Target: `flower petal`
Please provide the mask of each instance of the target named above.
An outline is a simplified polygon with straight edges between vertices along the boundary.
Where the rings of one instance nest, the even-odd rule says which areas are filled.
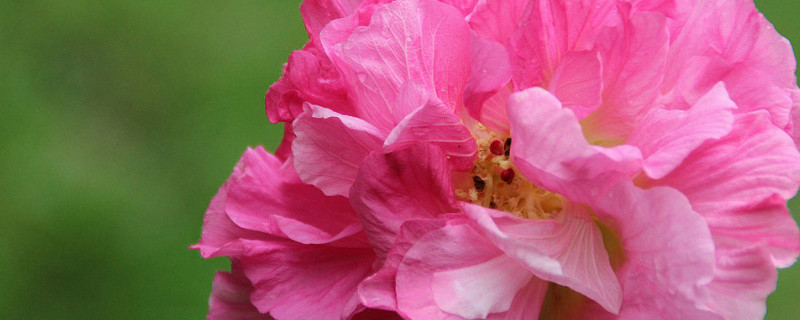
[[[471,71],[464,93],[464,104],[471,116],[476,119],[482,119],[481,115],[484,103],[488,99],[494,95],[505,86],[507,85],[511,78],[511,67],[508,58],[508,53],[501,44],[482,39],[472,34],[470,39]]]
[[[704,219],[693,210],[688,200],[676,190],[663,187],[641,190],[629,182],[622,182],[615,186],[592,207],[600,220],[612,230],[619,239],[624,253],[624,262],[616,271],[624,293],[624,298],[620,314],[622,318],[636,318],[703,319],[714,315],[695,306],[697,287],[709,283],[713,278],[714,255],[714,244],[708,227]]]
[[[563,195],[573,201],[588,202],[588,198],[601,193],[603,189],[622,179],[626,179],[638,171],[641,165],[641,155],[638,149],[626,145],[609,148],[589,145],[583,136],[578,120],[571,110],[562,107],[559,101],[551,94],[540,88],[532,88],[521,92],[514,93],[509,100],[508,109],[514,143],[511,152],[513,162],[524,175],[535,184]],[[594,182],[579,184],[574,182],[580,180],[585,180]]]
[[[462,204],[462,209],[468,217],[475,221],[496,245],[508,255],[521,263],[541,279],[566,286],[596,301],[607,310],[614,313],[618,312],[622,296],[619,285],[610,264],[608,255],[604,247],[600,231],[582,205],[570,204],[555,218],[546,220],[531,220],[514,217],[507,213],[470,204]]]
[[[645,158],[643,170],[653,179],[660,179],[680,165],[687,156],[704,142],[713,139],[718,139],[729,133],[733,124],[733,117],[732,110],[737,107],[730,99],[723,85],[719,84],[714,89],[704,96],[688,111],[676,110],[654,109],[647,113],[631,134],[625,143],[639,148]]]
[[[664,178],[647,184],[671,186],[679,190],[689,198],[695,210],[705,216],[751,205],[777,194],[787,200],[796,194],[800,180],[800,155],[791,138],[782,131],[771,124],[767,112],[760,112],[736,115],[731,133],[721,139],[705,143],[686,158],[681,165]]]
[[[508,45],[510,38],[515,32],[518,26],[518,22],[522,17],[525,11],[526,4],[531,1],[525,0],[479,0],[476,5],[473,12],[467,18],[471,28],[474,32],[482,38],[491,40],[500,43],[504,45]]]
[[[274,156],[269,154],[262,148],[258,147],[245,152],[229,180],[230,186],[225,207],[225,211],[233,222],[242,228],[288,238],[303,243],[328,243],[354,235],[362,230],[357,217],[344,197],[326,197],[317,188],[298,182],[291,167],[286,168]],[[319,216],[322,211],[328,219],[320,221]],[[352,238],[356,243],[363,240]]]
[[[253,287],[249,280],[245,277],[238,262],[232,264],[230,273],[222,271],[217,272],[214,278],[211,296],[209,300],[209,313],[207,317],[208,320],[269,320],[274,318],[266,314],[261,314],[255,306],[250,302],[250,297]]]
[[[405,149],[386,154],[372,153],[366,159],[351,190],[350,197],[351,204],[363,222],[364,228],[379,257],[384,258],[398,233],[403,222],[414,219],[431,219],[448,212],[456,212],[454,194],[450,177],[451,171],[446,156],[438,147],[429,145],[415,145]]]
[[[740,320],[763,319],[766,313],[766,299],[775,289],[778,276],[777,271],[772,263],[768,253],[759,247],[752,247],[738,250],[721,250],[717,252],[716,262],[714,274],[714,280],[703,288],[707,295],[707,300],[704,304],[711,310],[715,311],[729,320]]]
[[[461,14],[452,6],[429,0],[401,0],[382,6],[376,10],[369,25],[355,30],[346,42],[337,45],[334,50],[340,68],[345,75],[352,95],[357,103],[358,115],[387,133],[395,124],[389,116],[402,86],[409,79],[423,84],[449,107],[457,109],[469,71],[469,30]]]
[[[453,112],[443,105],[439,104],[426,104],[407,115],[389,134],[384,143],[384,152],[392,152],[419,143],[439,146],[450,160],[456,170],[467,171],[472,169],[477,150],[477,145],[469,130],[461,124],[460,120]]]
[[[371,272],[375,257],[373,251],[367,248],[340,248],[324,245],[307,245],[287,241],[283,242],[264,242],[252,243],[247,246],[253,249],[250,254],[241,258],[245,274],[255,286],[251,299],[261,313],[269,313],[278,319],[329,319],[333,320],[348,319],[360,309],[356,295],[357,285]]]
[[[548,90],[556,96],[560,100],[564,107],[570,108],[578,119],[584,118],[600,105],[601,101],[601,92],[603,83],[602,78],[602,65],[597,52],[593,51],[575,51],[567,54],[558,66],[548,86]]]
[[[316,186],[327,195],[332,196],[336,195],[347,196],[363,159],[371,151],[380,150],[383,136],[377,129],[368,123],[358,118],[342,115],[319,106],[306,105],[306,111],[293,122],[293,126],[296,137],[292,146],[295,167],[300,178],[306,183]]]
[[[441,229],[427,233],[406,253],[397,271],[397,289],[398,309],[410,318],[417,319],[465,319],[484,318],[489,314],[509,311],[518,292],[522,290],[532,277],[519,263],[506,256],[467,224],[461,223],[451,223]],[[491,274],[493,286],[487,281],[486,274],[476,274],[478,269]],[[534,307],[538,307],[535,301],[529,301]],[[519,307],[527,308],[531,306],[523,305]]]

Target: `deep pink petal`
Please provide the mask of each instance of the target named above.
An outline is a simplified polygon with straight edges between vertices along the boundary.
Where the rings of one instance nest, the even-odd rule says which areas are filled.
[[[495,245],[525,266],[541,279],[566,286],[596,301],[610,312],[618,312],[622,296],[619,285],[610,264],[608,255],[604,247],[600,231],[583,206],[570,203],[556,218],[544,220],[532,220],[513,217],[507,213],[470,204],[462,204],[462,210],[483,229]]]
[[[278,319],[329,319],[333,320],[348,319],[363,308],[359,303],[356,295],[357,285],[371,272],[375,257],[371,249],[365,248],[340,248],[322,245],[307,245],[287,241],[283,242],[262,242],[247,244],[253,251],[240,259],[246,276],[253,284],[255,289],[251,297],[253,303],[261,313],[269,313]]]
[[[270,315],[260,313],[256,307],[250,302],[250,295],[253,290],[253,286],[243,273],[241,267],[238,263],[232,263],[231,272],[218,271],[214,278],[211,296],[209,300],[209,312],[207,318],[209,320],[268,320],[273,319]]]
[[[383,138],[382,134],[372,125],[358,118],[342,115],[318,106],[308,105],[305,112],[292,123],[296,137],[292,146],[295,167],[300,178],[306,183],[316,186],[326,194],[332,196],[336,195],[347,196],[363,159],[370,152],[380,150]]]
[[[585,139],[577,119],[571,110],[563,108],[558,100],[551,94],[540,88],[532,88],[521,92],[514,93],[509,100],[508,109],[514,143],[511,150],[511,156],[516,166],[526,177],[537,185],[561,194],[574,201],[586,202],[588,198],[595,196],[618,180],[625,179],[638,171],[641,165],[641,155],[638,149],[626,145],[609,148],[590,145]],[[569,183],[585,179],[586,183]]]
[[[702,216],[695,212],[687,199],[676,190],[662,187],[642,190],[628,182],[623,182],[615,186],[597,202],[593,208],[599,219],[612,230],[619,239],[624,253],[624,262],[616,271],[624,292],[623,303],[620,312],[621,318],[632,318],[703,319],[714,315],[695,306],[696,288],[712,281],[714,261],[714,245],[708,226]]]
[[[472,169],[477,149],[477,145],[469,130],[461,124],[460,118],[453,113],[450,109],[440,104],[426,104],[406,116],[389,134],[384,143],[384,152],[390,152],[405,148],[414,144],[428,144],[440,147],[450,160],[455,170],[468,171]]]
[[[678,110],[654,109],[644,116],[625,143],[638,147],[645,158],[643,170],[653,179],[660,179],[680,165],[689,154],[707,140],[718,139],[729,133],[733,124],[733,110],[737,107],[730,99],[724,87],[720,84],[702,98],[690,109],[686,111]]]
[[[356,234],[362,230],[356,215],[345,197],[327,197],[318,189],[295,180],[290,167],[287,174],[281,162],[261,148],[246,150],[229,181],[231,185],[228,191],[225,211],[233,222],[242,228],[288,238],[303,243],[326,243],[342,239]],[[319,219],[320,213],[329,219],[323,220]],[[354,238],[353,241],[361,241]]]
[[[366,159],[351,190],[350,197],[351,204],[360,217],[368,236],[380,258],[384,258],[398,233],[403,222],[414,219],[431,219],[448,212],[456,212],[454,193],[451,181],[451,170],[445,154],[436,146],[424,145],[415,145],[405,149],[386,154],[380,153],[372,153]]]
[[[337,45],[334,49],[340,69],[345,73],[351,93],[357,104],[359,116],[386,132],[395,126],[390,116],[401,86],[410,79],[423,84],[449,107],[455,108],[460,105],[461,96],[469,71],[469,32],[466,23],[459,12],[451,6],[429,0],[401,0],[382,6],[375,11],[369,26],[356,29],[346,42]]]
[[[591,51],[576,51],[566,54],[556,69],[547,89],[554,94],[561,102],[564,107],[570,108],[578,119],[584,118],[600,105],[601,101],[601,92],[603,83],[602,78],[602,66],[597,52]]]

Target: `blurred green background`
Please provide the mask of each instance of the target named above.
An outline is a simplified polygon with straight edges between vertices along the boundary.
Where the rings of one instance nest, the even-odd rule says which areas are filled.
[[[307,38],[298,12],[299,0],[226,1],[0,1],[0,221],[0,319],[204,319],[214,271],[229,267],[226,259],[203,260],[197,252],[186,248],[198,240],[205,208],[247,146],[263,145],[274,151],[281,134],[280,126],[270,124],[264,114],[263,97],[268,86],[279,78],[282,66],[292,49],[301,48]],[[796,313],[800,291],[800,267],[781,271],[777,292],[769,300],[768,319],[791,319]],[[786,37],[800,45],[800,3],[777,0],[759,0],[756,4]],[[796,216],[800,215],[800,202],[791,204]]]

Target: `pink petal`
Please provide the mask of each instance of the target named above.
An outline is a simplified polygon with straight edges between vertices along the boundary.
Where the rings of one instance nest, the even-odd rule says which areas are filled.
[[[777,271],[772,264],[768,254],[758,246],[739,250],[722,250],[717,252],[716,262],[713,281],[703,288],[708,297],[704,305],[729,320],[763,319],[766,312],[766,299],[775,289],[778,276]]]
[[[570,108],[578,119],[584,118],[597,108],[601,104],[602,76],[602,66],[597,52],[591,51],[577,51],[568,53],[557,67],[548,87],[548,91],[554,94],[560,100],[564,107]]]
[[[479,0],[473,11],[467,18],[471,28],[474,32],[482,38],[503,44],[508,46],[509,39],[517,29],[519,21],[525,11],[528,0]]]
[[[461,15],[454,7],[429,0],[402,0],[382,6],[375,11],[369,26],[356,29],[346,42],[337,45],[334,49],[340,69],[345,74],[354,99],[357,103],[359,116],[387,133],[395,125],[389,116],[402,85],[410,79],[423,84],[449,107],[454,108],[459,107],[462,92],[469,72],[469,31]]]
[[[469,15],[473,10],[476,4],[480,0],[440,0],[440,2],[448,4],[456,8],[465,16]]]
[[[208,320],[264,320],[273,319],[270,315],[259,313],[258,309],[251,303],[250,298],[253,287],[249,280],[245,277],[238,263],[233,263],[231,269],[231,273],[220,271],[215,275],[212,290],[211,296],[209,300],[209,313],[207,317]]]
[[[513,217],[507,213],[470,204],[462,204],[462,210],[485,231],[496,246],[528,268],[539,278],[566,286],[596,301],[607,310],[614,313],[618,312],[622,297],[619,285],[610,264],[608,255],[604,247],[600,231],[583,207],[575,204],[569,204],[555,219],[541,220],[532,220]]]
[[[653,109],[645,116],[631,134],[626,143],[638,147],[645,158],[643,170],[653,179],[660,179],[679,166],[688,155],[707,140],[718,139],[730,132],[733,122],[732,110],[737,107],[729,98],[723,85],[719,84],[714,89],[704,96],[688,111],[659,109]]]
[[[719,140],[707,142],[687,157],[680,166],[662,179],[651,183],[653,185],[664,185],[671,186],[679,190],[689,198],[695,210],[705,216],[747,206],[776,194],[786,200],[796,194],[800,177],[800,155],[791,138],[782,131],[771,124],[766,112],[736,115],[731,133]]]
[[[505,257],[501,251],[495,247],[467,224],[454,223],[429,233],[422,237],[406,254],[397,271],[397,289],[398,309],[412,319],[465,319],[484,317],[490,313],[507,312],[514,303],[514,296],[528,283],[525,268],[512,259]],[[475,274],[476,268],[491,273],[489,276],[496,280],[492,286]],[[538,307],[535,301],[529,301],[534,307]],[[481,290],[473,293],[470,289]],[[485,294],[476,300],[481,293]],[[520,305],[525,308],[530,306]]]
[[[540,88],[532,88],[521,92],[514,93],[509,100],[508,109],[514,143],[511,150],[511,156],[516,166],[526,177],[537,185],[561,194],[574,201],[587,202],[588,197],[599,194],[601,190],[619,180],[626,179],[639,170],[641,161],[641,155],[638,149],[626,145],[609,148],[589,145],[583,136],[579,122],[572,111],[564,108],[554,96]],[[593,180],[593,183],[568,183],[579,180]]]
[[[511,78],[511,68],[508,58],[508,54],[503,46],[498,43],[485,40],[478,37],[473,34],[470,39],[471,71],[464,93],[464,104],[471,116],[476,119],[482,119],[481,115],[484,102],[495,94],[507,85]],[[504,105],[505,101],[503,101],[503,113],[504,111]]]
[[[434,145],[440,147],[454,166],[454,170],[467,171],[472,169],[477,149],[477,145],[469,130],[461,124],[460,118],[455,115],[450,109],[440,104],[426,104],[406,116],[389,134],[384,143],[384,152],[390,152],[404,148],[417,143]]]
[[[606,29],[604,36],[608,39],[603,42],[599,49],[603,58],[603,78],[605,86],[603,95],[604,103],[590,116],[584,120],[585,130],[590,141],[621,141],[629,134],[643,110],[652,105],[651,101],[655,98],[662,79],[667,49],[669,45],[669,36],[663,15],[652,12],[640,12],[633,15],[614,28]]]
[[[379,271],[364,280],[359,286],[359,295],[362,302],[368,307],[389,310],[397,310],[396,281],[397,269],[405,255],[421,237],[432,231],[442,228],[445,224],[444,220],[410,220],[402,224],[399,232],[382,266]]]
[[[451,172],[445,155],[438,147],[425,145],[417,145],[387,154],[373,153],[367,157],[351,190],[350,197],[351,204],[362,220],[364,228],[381,260],[389,250],[404,221],[415,219],[431,219],[448,212],[456,212],[454,194],[450,176]]]
[[[319,106],[307,105],[306,111],[293,122],[294,132],[297,136],[292,146],[294,157],[294,164],[298,174],[303,182],[316,186],[327,195],[331,196],[338,195],[347,196],[363,159],[370,152],[381,149],[383,136],[377,129],[368,123],[355,117],[345,116]]]
[[[800,253],[800,232],[786,205],[786,201],[778,195],[774,195],[762,202],[746,207],[719,214],[709,215],[705,217],[713,234],[717,248],[729,250],[745,248],[755,245],[764,246],[764,251],[768,253],[775,267],[784,268],[792,266]]]
[[[571,50],[587,50],[592,48],[597,37],[605,26],[617,24],[619,19],[614,2],[589,0],[564,2],[543,0],[530,2],[526,7],[524,14],[519,23],[521,27],[517,29],[512,44],[514,72],[514,81],[517,88],[526,88],[546,85],[554,73],[562,58]]]
[[[354,235],[362,230],[356,215],[352,210],[346,198],[340,197],[326,197],[317,188],[296,181],[290,166],[286,168],[274,157],[259,147],[245,152],[229,180],[230,186],[225,207],[225,211],[233,222],[242,228],[291,239],[303,243],[328,243]],[[328,220],[320,221],[319,216],[323,211]],[[360,242],[357,237],[350,240]]]
[[[255,288],[251,297],[253,303],[261,313],[269,313],[278,319],[329,319],[334,320],[347,319],[361,309],[356,296],[357,285],[371,272],[375,257],[373,251],[367,248],[339,248],[321,245],[305,245],[287,241],[285,242],[262,242],[249,245],[254,250],[240,260],[247,278],[253,283]]]
[[[336,19],[347,16],[352,13],[361,0],[306,0],[301,3],[300,10],[303,17],[304,24],[311,38],[315,38],[328,23]]]
[[[622,182],[611,189],[593,208],[599,219],[618,236],[624,251],[624,264],[616,270],[625,298],[619,313],[622,318],[639,318],[700,319],[711,314],[696,307],[694,302],[697,287],[708,283],[712,280],[714,261],[714,244],[708,227],[703,217],[696,213],[686,198],[674,189],[666,188],[639,189],[630,182]]]

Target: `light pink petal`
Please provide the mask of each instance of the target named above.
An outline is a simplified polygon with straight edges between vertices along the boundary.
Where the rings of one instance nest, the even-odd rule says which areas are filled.
[[[396,312],[374,309],[367,309],[361,312],[360,312],[353,317],[352,320],[402,320],[403,318],[399,316]]]
[[[541,220],[532,220],[513,217],[507,213],[470,204],[462,204],[462,210],[483,229],[492,241],[496,245],[508,255],[521,263],[534,273],[538,278],[568,287],[596,301],[608,311],[616,313],[622,301],[622,294],[618,283],[610,264],[608,255],[604,247],[600,231],[583,206],[571,203],[555,219]]]
[[[625,145],[611,148],[590,145],[583,136],[579,122],[572,111],[562,107],[559,101],[551,94],[540,88],[533,88],[520,92],[514,93],[508,101],[508,114],[511,121],[511,129],[514,140],[511,150],[512,159],[521,172],[534,183],[547,189],[561,194],[575,201],[586,202],[588,198],[601,193],[602,189],[618,180],[625,179],[638,171],[641,165],[641,154],[637,148]],[[590,181],[579,184],[570,181]]]
[[[296,177],[292,176],[293,170],[284,168],[277,158],[269,154],[262,148],[258,147],[245,152],[229,180],[230,186],[225,207],[225,211],[233,222],[242,228],[288,238],[303,243],[327,243],[355,235],[362,230],[356,215],[345,197],[327,197],[315,187],[296,181]],[[323,213],[328,219],[323,221],[318,218]],[[362,240],[352,239],[357,242]]]
[[[763,246],[765,251],[769,254],[775,267],[782,268],[791,266],[796,260],[800,251],[800,232],[786,205],[786,201],[777,194],[761,202],[750,206],[718,214],[709,215],[705,217],[713,234],[717,248],[730,249],[746,248],[754,245]]]
[[[531,1],[525,0],[479,0],[472,13],[467,18],[471,28],[478,35],[482,38],[491,40],[502,44],[507,45],[511,37],[517,29],[519,21],[522,17],[525,11],[526,4]]]
[[[458,223],[449,225],[425,235],[406,253],[398,269],[396,288],[397,292],[398,310],[412,319],[465,319],[484,318],[489,314],[509,311],[518,292],[525,288],[532,276],[524,267],[514,260],[506,256],[467,224]],[[538,307],[536,301],[530,301],[531,306]],[[519,307],[528,308],[524,305]]]
[[[395,124],[390,117],[391,111],[403,84],[409,80],[421,83],[449,107],[457,109],[469,71],[469,32],[466,23],[459,12],[451,6],[430,0],[401,0],[382,6],[375,11],[369,26],[356,29],[346,42],[337,45],[334,49],[340,69],[344,72],[352,94],[358,108],[358,115],[387,133]]]
[[[650,184],[671,186],[679,190],[689,198],[695,210],[705,216],[711,215],[742,207],[746,207],[776,194],[785,199],[793,197],[797,192],[800,179],[800,155],[791,138],[782,131],[771,124],[766,112],[736,115],[731,133],[719,140],[707,142],[687,157],[681,165],[664,178]]]
[[[510,123],[507,112],[507,102],[509,97],[513,92],[510,84],[500,88],[498,92],[485,101],[479,110],[481,114],[475,115],[471,113],[471,115],[477,116],[478,120],[487,127],[492,128],[502,133],[510,134]]]
[[[793,122],[791,127],[792,131],[790,133],[793,137],[796,145],[800,150],[800,90],[796,90],[793,95],[793,99],[794,103],[792,113]]]
[[[591,51],[577,51],[568,53],[557,67],[548,87],[548,91],[554,94],[561,102],[564,107],[570,108],[578,119],[584,118],[600,105],[601,101],[601,92],[603,83],[602,78],[602,65],[597,52]]]
[[[703,217],[695,212],[687,199],[675,189],[661,187],[643,190],[628,182],[622,182],[614,187],[598,201],[593,208],[601,222],[608,226],[619,239],[624,255],[624,262],[616,271],[624,293],[620,317],[634,319],[638,317],[678,319],[702,319],[710,314],[695,305],[697,287],[709,283],[713,278],[714,255],[714,244],[708,227]]]
[[[786,127],[791,120],[791,111],[793,103],[791,93],[782,88],[777,85],[771,84],[771,75],[764,72],[753,67],[738,66],[727,74],[724,80],[733,101],[740,107],[738,111],[742,113],[760,110],[766,110],[770,115],[770,119],[772,123],[780,128]]]
[[[766,312],[766,299],[775,289],[778,276],[777,271],[772,264],[768,254],[758,246],[745,249],[717,251],[717,255],[713,281],[703,288],[707,296],[704,305],[711,310],[716,312],[729,320],[744,320],[763,319]]]
[[[479,0],[440,0],[440,2],[448,4],[456,8],[465,16],[469,15],[473,10]]]
[[[446,156],[438,147],[429,145],[415,145],[405,149],[386,154],[380,153],[372,153],[366,159],[351,190],[350,197],[351,204],[362,220],[367,235],[381,259],[385,257],[398,233],[403,222],[414,219],[431,219],[448,212],[456,212],[454,194],[451,179],[451,171]]]
[[[389,134],[384,143],[384,152],[390,152],[408,147],[414,144],[428,144],[440,147],[453,164],[455,170],[468,171],[472,169],[477,149],[476,143],[469,130],[461,124],[460,119],[448,108],[440,104],[426,104],[406,116]]]
[[[207,318],[209,320],[266,320],[273,319],[270,315],[259,313],[258,309],[251,303],[250,298],[253,287],[249,280],[245,277],[238,263],[232,263],[231,272],[218,271],[214,278],[211,296],[209,300],[209,312]]]
[[[471,116],[476,119],[481,119],[484,102],[506,86],[511,78],[511,68],[508,58],[508,54],[505,49],[501,44],[482,39],[473,34],[470,39],[471,67],[471,72],[464,93],[464,104]]]
[[[645,158],[643,170],[653,179],[660,179],[679,166],[688,155],[707,140],[718,139],[730,132],[733,122],[733,116],[732,111],[737,107],[730,99],[723,85],[719,84],[714,89],[704,96],[690,109],[686,111],[678,110],[654,109],[647,113],[628,138],[626,144],[638,147]]]
[[[375,257],[371,249],[365,248],[342,248],[320,245],[306,245],[288,241],[284,242],[262,242],[249,245],[254,250],[248,255],[240,259],[246,276],[253,284],[255,289],[252,294],[251,300],[261,313],[269,313],[277,319],[329,319],[333,320],[348,319],[362,308],[356,297],[357,285],[371,272]]]
[[[345,116],[319,106],[307,105],[306,111],[293,122],[293,126],[296,137],[292,146],[294,158],[294,166],[303,182],[316,186],[327,195],[331,196],[338,195],[347,196],[363,159],[370,152],[381,149],[383,136],[375,127],[364,121],[355,117]]]
[[[603,77],[605,86],[603,94],[604,103],[590,116],[584,120],[585,131],[589,140],[595,142],[612,141],[621,141],[630,133],[638,118],[652,103],[657,94],[663,75],[667,49],[669,45],[669,37],[664,16],[655,12],[637,12],[614,28],[606,29],[599,49],[603,60]]]

